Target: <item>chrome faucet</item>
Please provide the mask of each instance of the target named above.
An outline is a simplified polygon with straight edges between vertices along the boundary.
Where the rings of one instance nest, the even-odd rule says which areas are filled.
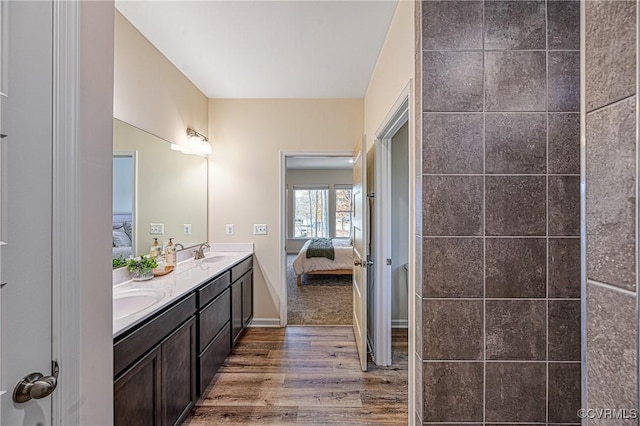
[[[206,248],[210,248],[210,246],[207,241],[199,245],[198,249],[194,250],[194,260],[199,260],[204,258],[205,257],[204,250]]]
[[[176,251],[181,251],[185,249],[186,248],[182,245],[184,244],[179,243],[175,243],[174,246],[175,251],[178,252]],[[178,245],[181,248],[179,249],[178,250]]]

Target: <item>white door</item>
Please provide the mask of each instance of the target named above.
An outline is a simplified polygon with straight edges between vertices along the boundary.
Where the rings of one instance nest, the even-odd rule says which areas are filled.
[[[366,176],[367,170],[366,161],[365,140],[363,136],[354,149],[353,186],[353,216],[352,220],[353,226],[353,257],[354,261],[353,272],[353,328],[362,370],[367,371],[367,270],[368,262],[367,258],[368,236],[368,209]]]
[[[20,403],[13,401],[14,390],[22,378],[32,373],[41,373],[50,381],[24,390],[40,397],[47,386],[53,384],[52,373],[52,148],[53,121],[52,98],[52,40],[53,4],[49,1],[2,1],[2,51],[0,57],[2,61],[0,108],[1,133],[8,135],[0,141],[2,158],[0,167],[2,188],[0,203],[1,222],[1,240],[7,243],[1,247],[1,273],[0,374],[0,390],[5,392],[1,397],[0,425],[51,425],[52,404],[50,395]]]

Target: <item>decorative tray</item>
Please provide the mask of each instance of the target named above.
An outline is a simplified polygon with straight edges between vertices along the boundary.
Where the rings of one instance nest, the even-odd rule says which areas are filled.
[[[173,266],[165,266],[163,271],[160,271],[154,270],[154,276],[157,277],[166,275],[174,270],[175,267]]]

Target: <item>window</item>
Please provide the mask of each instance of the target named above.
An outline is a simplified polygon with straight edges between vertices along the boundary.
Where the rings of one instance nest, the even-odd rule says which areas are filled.
[[[335,238],[349,238],[351,235],[352,200],[352,191],[351,186],[342,186],[336,185],[335,193],[336,205],[335,217],[336,221],[335,228]]]
[[[310,238],[314,237],[327,238],[330,236],[329,229],[329,193],[328,186],[323,186],[319,187],[294,187],[294,238]]]

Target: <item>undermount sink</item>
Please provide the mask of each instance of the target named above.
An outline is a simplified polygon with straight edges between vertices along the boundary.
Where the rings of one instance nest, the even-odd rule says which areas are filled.
[[[145,309],[157,303],[164,298],[165,294],[162,290],[150,288],[144,289],[133,289],[118,291],[114,293],[113,302],[113,319],[116,320],[132,315]]]
[[[233,257],[229,256],[224,256],[214,255],[216,256],[212,256],[204,258],[203,261],[205,263],[218,263],[228,261],[233,259]]]

